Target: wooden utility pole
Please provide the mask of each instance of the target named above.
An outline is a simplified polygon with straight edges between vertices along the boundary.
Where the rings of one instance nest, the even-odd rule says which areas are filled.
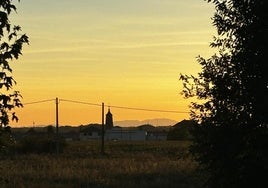
[[[104,127],[104,103],[102,103],[102,132],[101,147],[101,153],[104,154],[104,130],[105,132]]]
[[[56,100],[56,153],[58,156],[59,152],[59,122],[58,111],[58,107],[59,101],[57,97]]]

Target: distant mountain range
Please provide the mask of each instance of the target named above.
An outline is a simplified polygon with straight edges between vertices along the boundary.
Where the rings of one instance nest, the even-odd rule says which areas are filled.
[[[131,120],[115,121],[114,124],[116,126],[137,126],[146,124],[150,124],[156,126],[172,126],[179,122],[171,119],[163,118],[157,118],[155,119],[148,119],[140,121],[141,120]]]

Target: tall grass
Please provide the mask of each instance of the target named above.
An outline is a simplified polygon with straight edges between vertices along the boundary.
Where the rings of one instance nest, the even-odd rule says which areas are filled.
[[[18,155],[8,158],[0,160],[0,188],[12,187],[21,188],[43,188],[53,187],[58,188],[121,188],[125,187],[130,188],[153,188],[174,187],[186,188],[199,187],[198,179],[193,175],[196,168],[196,164],[188,154],[188,150],[189,142],[176,142],[114,142],[106,143],[104,156],[100,154],[100,142],[91,142],[71,142],[62,154],[58,155],[46,154],[39,155],[35,154],[22,155]]]

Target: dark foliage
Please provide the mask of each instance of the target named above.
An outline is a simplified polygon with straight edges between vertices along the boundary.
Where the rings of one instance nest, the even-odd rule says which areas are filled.
[[[195,121],[189,120],[183,120],[172,127],[169,131],[167,136],[167,140],[192,140],[193,138],[192,133],[191,135],[192,130],[196,124]]]
[[[44,136],[37,135],[39,136],[32,135],[30,135],[25,137],[17,143],[16,147],[16,151],[19,153],[34,153],[38,154],[45,153],[56,153],[56,147],[57,141],[55,136]],[[61,139],[59,142],[59,152],[62,152],[66,146],[66,144],[65,140]]]
[[[21,96],[19,91],[10,91],[12,87],[16,82],[12,76],[12,70],[9,63],[10,62],[15,59],[18,59],[21,54],[22,56],[22,47],[24,43],[28,43],[28,38],[26,34],[20,34],[21,27],[17,25],[12,25],[9,20],[9,15],[10,17],[11,12],[16,12],[16,8],[12,1],[13,0],[1,0],[0,3],[0,134],[1,140],[5,139],[9,139],[10,133],[7,137],[8,133],[7,129],[10,119],[18,121],[18,118],[13,110],[17,107],[21,107],[23,106],[20,100]],[[3,143],[9,143],[9,140],[5,142],[3,141],[0,142],[0,148],[5,148],[8,146]]]
[[[225,0],[221,1],[215,0],[207,0],[207,2],[215,4],[216,11],[213,18],[213,24],[217,29],[218,35],[211,44],[211,47],[218,49],[218,52],[209,59],[198,57],[198,62],[202,66],[202,70],[197,77],[184,75],[180,75],[184,85],[183,93],[185,97],[195,97],[203,102],[193,102],[191,105],[191,117],[199,124],[193,132],[195,138],[192,147],[192,152],[200,163],[202,168],[209,174],[207,184],[210,187],[267,187],[266,175],[268,174],[268,154],[267,150],[268,142],[268,99],[267,101],[268,91],[267,56],[268,27],[266,17],[268,1],[264,0]]]
[[[15,141],[13,137],[12,136],[11,132],[11,128],[8,126],[5,127],[4,126],[0,132],[0,155],[3,156],[11,154],[15,151]]]

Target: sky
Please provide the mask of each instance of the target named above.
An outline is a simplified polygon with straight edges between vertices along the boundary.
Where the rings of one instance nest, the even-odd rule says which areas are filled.
[[[21,57],[16,62],[12,62],[13,75],[17,83],[13,90],[19,90],[23,97],[24,108],[15,110],[19,118],[19,123],[11,122],[11,126],[31,126],[55,124],[55,98],[59,97],[59,125],[78,125],[92,123],[102,123],[101,106],[69,102],[65,100],[97,104],[105,103],[105,114],[109,105],[115,121],[130,120],[140,120],[156,118],[167,118],[179,121],[189,118],[188,109],[191,100],[183,98],[181,94],[182,84],[179,80],[180,73],[196,75],[201,69],[196,60],[197,55],[208,57],[212,55],[212,50],[209,45],[215,32],[211,19],[214,11],[213,5],[201,0],[74,0],[23,0],[16,4],[18,12],[11,15],[11,23],[22,27],[22,31],[29,36],[30,44],[24,46]],[[159,110],[178,111],[183,113],[156,112],[122,109],[114,106]],[[45,100],[51,100],[46,102],[33,104],[28,103]]]

